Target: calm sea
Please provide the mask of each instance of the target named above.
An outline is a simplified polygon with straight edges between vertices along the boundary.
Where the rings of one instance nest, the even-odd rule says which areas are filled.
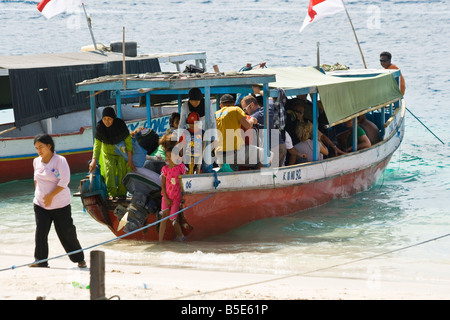
[[[99,247],[111,260],[145,265],[284,274],[306,274],[317,276],[357,277],[371,281],[381,279],[450,282],[450,274],[450,226],[450,207],[448,201],[450,193],[450,109],[450,69],[448,61],[450,24],[450,6],[448,1],[346,1],[368,68],[379,68],[379,53],[386,50],[393,54],[393,63],[401,67],[407,83],[406,100],[408,109],[442,140],[443,145],[408,112],[405,139],[384,174],[373,188],[347,199],[335,200],[323,206],[286,217],[257,221],[232,232],[202,241],[160,245],[128,241],[116,241]],[[126,28],[126,40],[138,42],[140,53],[207,51],[209,71],[215,63],[221,71],[238,70],[248,62],[253,64],[266,61],[268,66],[306,66],[316,64],[316,43],[320,42],[321,63],[333,64],[337,62],[356,68],[363,68],[363,63],[345,12],[308,26],[301,35],[299,29],[306,15],[308,0],[288,1],[277,0],[145,1],[87,1],[87,9],[92,18],[94,34],[97,41],[105,44],[122,39],[122,27]],[[4,1],[0,2],[1,44],[0,52],[4,55],[78,51],[83,46],[92,44],[82,11],[45,20],[36,9],[37,1]],[[0,184],[0,252],[33,257],[34,246],[33,181],[27,180]],[[83,212],[79,199],[73,198],[73,215],[82,247],[88,247],[114,238],[112,233]],[[53,229],[50,236],[50,256],[60,255],[63,251]],[[72,175],[71,187],[74,193],[83,174]]]

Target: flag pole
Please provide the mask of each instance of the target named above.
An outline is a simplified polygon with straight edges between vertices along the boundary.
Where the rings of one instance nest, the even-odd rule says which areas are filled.
[[[362,58],[365,69],[367,69],[366,63],[363,54],[362,49],[361,49],[359,41],[355,30],[353,24],[346,7],[344,1],[342,0],[342,3],[347,16],[354,34],[359,50]]]
[[[319,45],[320,47],[320,42],[316,42],[317,50],[317,70],[321,71],[320,70],[320,52]]]
[[[97,50],[97,46],[96,43],[92,29],[91,20],[89,16],[87,14],[84,3],[82,3],[83,8],[86,18],[88,26],[92,40],[94,45],[94,49]]]

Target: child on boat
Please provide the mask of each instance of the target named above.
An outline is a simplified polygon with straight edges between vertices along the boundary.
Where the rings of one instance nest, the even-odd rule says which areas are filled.
[[[189,129],[184,131],[179,140],[179,141],[183,146],[183,150],[185,153],[183,156],[183,162],[188,165],[189,169],[189,174],[200,173],[202,162],[202,152],[205,148],[205,143],[203,140],[204,131],[201,127],[200,116],[195,112],[191,112],[188,117],[187,122]]]
[[[177,212],[180,210],[181,202],[181,189],[179,176],[186,173],[187,169],[185,165],[180,161],[179,165],[173,160],[178,158],[176,154],[172,154],[174,147],[174,141],[171,141],[171,134],[166,134],[161,140],[161,144],[165,151],[167,164],[161,170],[161,189],[162,199],[161,203],[162,219]],[[175,240],[183,241],[185,237],[182,231],[181,226],[177,218],[179,215],[173,215],[168,219],[172,222],[176,235]],[[167,219],[160,222],[159,235],[159,242],[163,241],[167,220]]]

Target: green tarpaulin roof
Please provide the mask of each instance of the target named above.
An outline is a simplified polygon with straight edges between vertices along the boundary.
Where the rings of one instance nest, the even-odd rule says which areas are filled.
[[[399,87],[392,73],[388,71],[378,70],[381,74],[370,75],[366,74],[360,76],[342,77],[324,74],[313,67],[286,67],[282,68],[267,68],[248,71],[248,73],[265,74],[276,74],[276,81],[269,84],[270,88],[282,88],[286,90],[291,89],[310,88],[310,92],[315,92],[318,90],[324,110],[330,124],[338,122],[344,119],[355,115],[365,110],[387,104],[397,100],[402,97]]]

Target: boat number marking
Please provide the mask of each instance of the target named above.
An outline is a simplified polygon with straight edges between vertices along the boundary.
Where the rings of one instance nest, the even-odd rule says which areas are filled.
[[[301,169],[298,169],[294,170],[283,172],[283,176],[282,180],[284,181],[288,181],[299,180],[301,179]]]

